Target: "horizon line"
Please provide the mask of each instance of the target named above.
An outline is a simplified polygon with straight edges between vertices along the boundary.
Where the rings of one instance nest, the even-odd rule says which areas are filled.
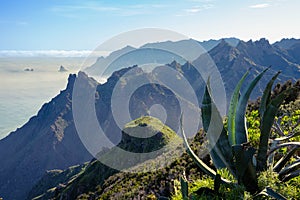
[[[87,50],[88,49],[80,50],[68,50],[54,49],[28,50],[24,50],[2,49],[4,50],[0,50],[0,58],[9,57],[63,57],[94,57],[107,56],[112,52],[118,50],[118,49],[111,51],[107,51]],[[224,38],[215,39],[201,40],[203,41],[197,40],[199,42],[207,42],[212,40],[233,39],[238,39],[238,40],[246,42],[251,41],[253,42],[258,41],[262,39],[266,39],[271,45],[276,44],[274,43],[287,39],[293,40],[292,39],[300,40],[300,38],[298,39],[294,37],[288,38],[283,38],[277,41],[271,43],[269,39],[262,37],[261,38],[256,40],[250,39],[246,41],[238,38],[236,37],[222,37]],[[194,38],[189,38],[192,39]]]

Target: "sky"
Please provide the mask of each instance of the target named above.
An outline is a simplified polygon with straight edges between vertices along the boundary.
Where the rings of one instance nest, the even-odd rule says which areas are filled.
[[[228,37],[236,37],[246,41],[250,39],[255,40],[263,37],[272,42],[285,38],[300,38],[300,0],[294,0],[173,0],[127,0],[99,1],[86,0],[82,1],[76,0],[53,0],[49,1],[43,0],[1,0],[0,13],[0,50],[30,51],[35,50],[91,50],[111,37],[127,31],[142,28],[163,28],[178,32],[200,41]]]

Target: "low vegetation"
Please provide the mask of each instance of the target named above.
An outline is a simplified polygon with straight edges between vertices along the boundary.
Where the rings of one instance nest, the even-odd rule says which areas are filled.
[[[229,115],[223,119],[219,114],[210,93],[209,82],[203,98],[202,111],[203,127],[192,140],[184,137],[187,151],[181,155],[177,148],[170,153],[178,154],[178,158],[173,161],[167,166],[155,171],[134,173],[119,172],[104,165],[96,159],[77,170],[80,172],[66,179],[60,178],[59,184],[50,188],[45,195],[39,194],[40,199],[50,198],[55,199],[172,199],[176,200],[183,199],[264,199],[272,198],[283,199],[300,199],[299,161],[300,121],[300,102],[297,98],[300,89],[297,84],[276,85],[272,92],[272,85],[278,75],[276,74],[266,87],[263,97],[249,104],[249,94],[264,72],[249,86],[251,90],[238,96],[242,81],[237,85],[231,105]],[[147,152],[153,148],[156,149],[167,144],[175,134],[170,128],[166,127],[160,130],[161,124],[157,119],[142,117],[131,122],[124,128],[123,139],[119,146],[130,151]],[[161,143],[155,143],[150,139],[145,143],[147,148],[139,146],[139,141],[133,141],[134,148],[129,144],[130,136],[138,134],[136,127],[148,127],[150,131],[162,130]],[[148,167],[165,161],[168,156],[164,155],[138,167]],[[263,145],[262,133],[267,139],[266,149],[267,153],[260,151],[263,155],[260,159],[258,151]],[[198,158],[199,153],[207,148],[206,144],[211,145],[210,154],[204,157]],[[213,137],[208,136],[215,131],[220,131],[220,138],[215,141]],[[216,114],[211,117],[212,113]]]
[[[181,193],[176,193],[173,199],[241,199],[264,198],[268,197],[278,199],[299,199],[300,195],[299,185],[300,163],[298,152],[300,147],[299,136],[300,111],[298,106],[299,102],[291,103],[287,105],[281,106],[285,99],[298,88],[291,87],[287,88],[276,95],[272,95],[272,86],[280,72],[274,75],[267,85],[260,100],[258,110],[250,110],[247,115],[246,110],[250,95],[257,83],[268,69],[266,69],[255,78],[241,94],[239,93],[243,83],[249,72],[244,75],[237,85],[231,99],[227,121],[224,127],[223,120],[218,111],[211,94],[208,80],[202,104],[202,113],[203,127],[211,147],[210,156],[214,164],[215,168],[211,168],[196,155],[190,147],[182,126],[182,133],[187,151],[201,170],[207,175],[197,180],[188,182],[183,174],[181,178],[181,188],[189,188],[187,189],[181,189]]]

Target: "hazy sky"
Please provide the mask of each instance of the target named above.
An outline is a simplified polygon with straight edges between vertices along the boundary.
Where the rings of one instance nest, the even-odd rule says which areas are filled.
[[[282,38],[300,38],[300,0],[294,0],[173,0],[116,0],[104,1],[54,0],[48,1],[40,0],[1,0],[0,13],[0,50],[88,50],[93,49],[99,44],[113,36],[123,32],[135,29],[149,27],[164,28],[176,31],[198,40],[217,39],[224,37],[237,37],[244,40],[255,39],[264,37],[273,42]]]

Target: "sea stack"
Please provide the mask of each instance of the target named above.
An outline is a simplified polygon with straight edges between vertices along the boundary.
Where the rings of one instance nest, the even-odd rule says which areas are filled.
[[[61,65],[59,71],[60,72],[64,72],[68,71],[66,68]]]

